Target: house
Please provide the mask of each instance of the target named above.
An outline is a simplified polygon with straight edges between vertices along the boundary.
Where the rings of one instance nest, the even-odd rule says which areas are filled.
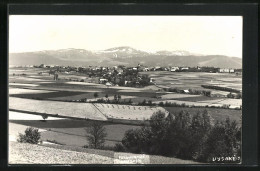
[[[119,69],[121,68],[117,69],[118,73],[119,74],[123,74],[124,70],[123,72],[123,69]]]
[[[143,71],[145,71],[145,72],[150,70],[148,69],[150,68],[144,68]]]
[[[112,83],[108,82],[105,84],[107,87],[112,86]]]
[[[219,71],[221,73],[229,73],[229,69],[225,68],[220,68]]]
[[[234,69],[222,68],[220,68],[219,71],[221,73],[234,73],[236,71]]]
[[[234,69],[230,69],[229,72],[230,73],[234,73],[236,71]]]
[[[172,72],[175,72],[179,70],[179,67],[173,67],[169,70]]]
[[[187,70],[189,70],[189,67],[182,67],[181,69],[182,71]]]
[[[189,90],[183,90],[184,93],[189,93]]]
[[[163,68],[159,67],[161,66],[156,66],[154,70],[155,71],[163,71]]]
[[[46,65],[42,64],[38,67],[41,68],[45,68]]]
[[[99,78],[99,83],[102,84],[109,82],[108,81],[108,79],[105,79],[101,78],[100,80]]]

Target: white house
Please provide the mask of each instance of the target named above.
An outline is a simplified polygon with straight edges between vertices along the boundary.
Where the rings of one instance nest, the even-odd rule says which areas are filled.
[[[182,67],[181,70],[188,70],[190,68],[188,67]]]
[[[224,73],[228,73],[229,71],[229,69],[225,68],[221,68],[220,67],[219,72]]]
[[[178,69],[179,71],[179,67],[172,67],[170,71],[173,72],[177,71]]]
[[[99,83],[103,84],[101,83],[105,83],[109,80],[105,79],[101,79],[103,78],[99,79]]]

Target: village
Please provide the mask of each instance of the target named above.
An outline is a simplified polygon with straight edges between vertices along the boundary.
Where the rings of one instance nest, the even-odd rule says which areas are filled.
[[[48,65],[43,64],[39,65],[29,65],[24,67],[35,68],[41,68],[47,70],[44,72],[40,72],[37,74],[49,73],[54,75],[54,80],[57,80],[59,74],[77,74],[75,73],[83,74],[93,79],[89,82],[100,84],[104,84],[108,86],[116,85],[116,86],[139,87],[143,87],[154,83],[154,78],[149,78],[147,75],[139,73],[142,73],[153,71],[155,72],[158,71],[183,72],[194,72],[217,73],[229,73],[238,75],[242,75],[242,69],[225,68],[207,67],[184,67],[180,66],[164,67],[159,66],[153,67],[149,67],[138,64],[137,66],[133,67],[127,67],[123,65],[114,66],[112,67],[96,66],[80,67],[70,66]],[[80,82],[85,82],[85,80],[80,80]]]

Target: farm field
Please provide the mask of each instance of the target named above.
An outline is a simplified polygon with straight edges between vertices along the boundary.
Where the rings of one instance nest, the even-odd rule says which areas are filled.
[[[30,126],[38,128],[41,133],[41,140],[45,141],[49,140],[53,141],[54,140],[60,143],[67,145],[79,146],[81,147],[87,144],[86,133],[85,129],[88,129],[90,124],[93,121],[87,120],[77,120],[61,118],[53,117],[48,117],[44,123],[41,116],[17,112],[9,111],[9,137],[14,141],[16,140],[19,133],[23,133],[25,129]],[[117,142],[121,141],[124,135],[125,131],[131,129],[135,129],[140,128],[140,126],[110,123],[106,122],[102,122],[104,123],[107,134],[108,134],[106,140],[106,145],[111,146],[115,145]]]
[[[45,113],[54,115],[61,116],[84,119],[99,120],[107,120],[107,118],[113,119],[134,120],[141,120],[139,121],[147,120],[151,117],[153,113],[160,110],[166,112],[163,108],[159,107],[134,106],[126,105],[109,104],[89,103],[81,103],[63,102],[53,101],[43,100],[45,101],[26,99],[22,98],[10,97],[9,100],[10,102],[9,109],[16,110],[20,110],[29,112],[33,112],[41,114]]]
[[[176,72],[162,71],[158,71],[156,72],[142,72],[143,74],[147,74],[155,80],[157,86],[175,87],[179,88],[204,89],[200,86],[203,84],[220,85],[231,88],[242,90],[242,77],[241,75],[237,76],[235,74],[223,73],[212,73],[192,72]]]
[[[121,101],[127,101],[131,100],[135,104],[142,102],[145,100],[157,103],[168,100],[178,101],[177,104],[184,103],[202,106],[211,104],[215,101],[219,101],[221,99],[217,97],[207,97],[200,95],[194,95],[173,93],[158,91],[161,87],[175,87],[185,89],[194,88],[192,89],[208,90],[212,92],[212,94],[219,94],[226,95],[230,92],[227,92],[209,89],[205,89],[200,86],[203,84],[210,84],[226,86],[233,88],[241,89],[242,85],[242,78],[233,74],[215,73],[194,73],[158,71],[159,72],[143,72],[143,74],[147,74],[155,79],[156,85],[144,87],[145,88],[124,87],[114,86],[108,87],[102,84],[98,84],[85,82],[77,82],[69,81],[69,79],[65,79],[56,81],[51,80],[53,76],[45,75],[38,75],[37,72],[40,72],[40,69],[35,69],[31,68],[26,70],[14,70],[16,74],[20,72],[20,74],[26,71],[27,75],[25,76],[13,76],[11,75],[9,79],[9,86],[15,88],[25,88],[33,90],[37,90],[56,91],[54,92],[34,93],[34,94],[27,92],[10,94],[14,97],[19,97],[32,99],[57,100],[65,101],[78,100],[85,98],[90,101],[95,101],[100,98],[106,99],[105,96],[107,93],[109,100],[113,100],[114,95],[117,94],[121,95]],[[222,105],[225,104],[233,106],[239,106],[243,103],[241,99],[228,99],[223,101]],[[93,96],[95,92],[99,93],[97,99]],[[74,75],[77,77],[82,77],[82,75]],[[64,74],[66,77],[73,76]],[[157,98],[161,96],[161,100]]]
[[[9,95],[20,94],[34,94],[45,93],[49,93],[54,91],[46,90],[38,90],[30,89],[16,88],[9,88]]]
[[[12,97],[9,97],[9,109],[17,110],[21,110],[30,112],[41,113],[45,113],[55,115],[59,115],[67,117],[79,118],[84,119],[103,120],[107,120],[107,118],[98,110],[91,104],[89,103],[71,103],[67,102],[47,101],[35,100]]]
[[[122,105],[110,104],[103,104],[95,103],[94,105],[108,118],[115,119],[134,120],[141,120],[141,121],[145,120],[149,120],[152,115],[157,111],[161,111],[167,114],[166,115],[167,117],[168,113],[164,108],[160,107],[139,106]]]

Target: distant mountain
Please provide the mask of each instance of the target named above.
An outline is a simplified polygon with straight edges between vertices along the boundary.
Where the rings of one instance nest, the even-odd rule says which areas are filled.
[[[194,56],[198,56],[202,54],[197,54],[191,53],[187,51],[158,51],[155,53],[159,55],[172,56],[192,56],[193,55]]]
[[[99,55],[103,56],[104,55],[114,58],[125,58],[142,57],[147,56],[150,54],[144,51],[137,50],[133,48],[126,46],[121,46],[123,47],[119,47],[107,49],[103,51],[96,51],[96,54]]]
[[[84,49],[75,49],[71,48],[69,49],[53,50],[39,51],[35,52],[15,53],[10,53],[9,58],[9,65],[38,65],[42,64],[51,65],[63,65],[86,66],[92,65],[101,66],[111,66],[118,65],[135,66],[139,63],[148,66],[187,66],[191,67],[198,66],[211,66],[223,68],[242,68],[242,58],[224,56],[222,55],[206,55],[194,54],[187,51],[158,51],[154,53],[150,53],[125,46],[98,51],[88,51]]]

